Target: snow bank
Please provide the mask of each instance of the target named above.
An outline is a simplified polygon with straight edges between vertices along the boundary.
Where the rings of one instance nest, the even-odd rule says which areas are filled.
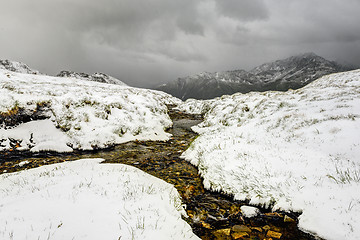
[[[236,199],[249,199],[252,204],[259,204],[283,210],[302,211],[299,224],[300,228],[328,239],[360,239],[360,168],[360,70],[329,75],[317,80],[304,88],[295,91],[240,94],[219,98],[207,104],[208,111],[204,122],[192,128],[200,135],[182,156],[197,167],[204,178],[204,184],[206,188],[223,191],[234,195]],[[203,105],[198,101],[189,101],[179,108],[201,111]]]
[[[165,104],[177,104],[181,101],[163,92],[87,81],[73,78],[53,77],[41,75],[24,74],[0,70],[0,115],[11,120],[11,116],[20,116],[28,121],[33,120],[39,120],[11,127],[4,122],[0,122],[0,150],[11,149],[11,138],[21,144],[20,149],[65,151],[73,149],[85,149],[102,148],[114,144],[137,139],[142,140],[166,140],[170,136],[163,130],[173,125],[167,113],[167,108]],[[29,127],[33,130],[29,132]]]
[[[191,114],[204,114],[208,112],[211,109],[212,105],[212,104],[216,103],[218,99],[222,99],[225,97],[219,97],[221,98],[217,98],[208,100],[206,100],[188,99],[184,102],[180,104],[175,108],[179,110],[179,111],[183,111],[188,113]]]
[[[136,239],[200,239],[192,233],[191,227],[180,217],[185,212],[181,204],[180,196],[173,186],[161,180],[130,166],[119,164],[100,164],[101,159],[89,159],[50,165],[14,173],[0,175],[0,239],[7,239]]]

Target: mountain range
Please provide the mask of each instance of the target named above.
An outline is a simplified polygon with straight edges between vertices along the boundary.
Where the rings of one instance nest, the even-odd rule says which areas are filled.
[[[88,73],[79,73],[71,71],[62,71],[56,76],[61,77],[65,77],[70,78],[68,77],[84,80],[93,81],[111,84],[121,85],[126,86],[126,84],[120,80],[106,74],[102,73],[86,74]],[[15,61],[5,60],[0,60],[0,69],[20,73],[45,75],[36,70],[34,70],[24,63]]]
[[[263,64],[249,71],[239,70],[226,71],[209,73],[205,72],[190,76],[179,78],[176,80],[155,88],[168,93],[183,100],[191,98],[198,99],[209,99],[225,95],[230,95],[237,92],[245,93],[253,91],[266,91],[270,90],[283,91],[290,89],[298,89],[319,78],[325,75],[338,72],[353,70],[353,67],[344,66],[332,61],[327,60],[313,53],[307,53],[290,57],[285,59]]]
[[[355,69],[355,67],[342,65],[332,61],[327,60],[313,53],[307,53],[290,57],[285,59],[263,64],[249,71],[241,70],[236,70],[217,72],[204,72],[190,76],[178,78],[177,80],[156,87],[153,89],[163,91],[183,100],[191,98],[198,99],[210,99],[224,95],[230,95],[238,92],[245,93],[253,91],[257,91],[261,92],[270,90],[283,91],[290,89],[298,89],[319,78],[325,75],[333,73],[346,71]],[[103,73],[97,73],[91,74],[68,71],[62,71],[56,76],[61,77],[69,77],[79,79],[126,86],[126,84],[120,80]],[[20,73],[35,74],[42,74],[39,71],[32,69],[25,64],[20,62],[5,60],[0,60],[0,69],[4,69]]]

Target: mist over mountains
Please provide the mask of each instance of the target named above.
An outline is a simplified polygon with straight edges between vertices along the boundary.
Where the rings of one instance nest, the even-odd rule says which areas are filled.
[[[183,77],[176,80],[160,86],[157,89],[168,93],[183,100],[191,98],[198,99],[209,99],[225,95],[229,95],[237,92],[246,93],[253,91],[259,91],[261,92],[270,90],[283,91],[290,89],[298,89],[319,78],[325,75],[338,72],[353,70],[355,67],[345,66],[325,59],[313,53],[306,53],[304,54],[290,57],[285,59],[263,64],[249,71],[241,70],[236,70],[210,73],[206,72],[201,73],[191,76]]]

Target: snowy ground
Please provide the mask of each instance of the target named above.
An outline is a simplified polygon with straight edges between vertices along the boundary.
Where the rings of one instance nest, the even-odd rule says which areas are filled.
[[[163,92],[88,81],[72,78],[67,78],[17,73],[5,70],[0,70],[0,116],[23,114],[30,116],[34,119],[40,115],[44,119],[28,122],[15,127],[10,127],[0,123],[0,151],[12,148],[10,138],[22,141],[18,149],[30,149],[31,151],[52,150],[61,152],[72,151],[72,149],[83,149],[102,148],[115,143],[120,143],[136,139],[143,140],[166,140],[169,136],[163,130],[173,125],[167,113],[166,104],[178,103],[181,101]]]
[[[297,91],[237,94],[206,101],[189,100],[178,108],[194,113],[207,112],[204,122],[192,128],[200,135],[182,156],[198,167],[203,178],[205,187],[233,194],[238,199],[250,199],[251,203],[271,206],[275,209],[302,211],[300,218],[299,227],[327,239],[360,239],[360,105],[360,69],[350,72],[328,75]]]
[[[100,164],[101,159],[86,159],[76,161],[50,165],[14,173],[0,175],[0,239],[24,240],[29,239],[162,239],[200,239],[192,233],[191,227],[180,217],[184,212],[179,194],[172,185],[130,166],[119,164]]]

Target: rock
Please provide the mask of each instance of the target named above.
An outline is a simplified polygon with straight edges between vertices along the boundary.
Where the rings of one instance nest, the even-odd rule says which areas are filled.
[[[266,225],[261,228],[265,231],[267,231],[271,229],[269,225]]]
[[[283,217],[280,213],[274,212],[272,213],[265,213],[266,216],[273,217]]]
[[[255,231],[260,232],[260,233],[263,232],[263,229],[259,227],[252,227],[251,229]]]
[[[232,214],[236,214],[240,211],[239,207],[235,205],[231,205],[229,213]]]
[[[231,235],[233,239],[239,239],[249,237],[249,234],[245,232],[233,232]]]
[[[284,221],[286,223],[295,223],[296,221],[290,217],[286,215],[285,214]]]
[[[230,233],[231,229],[229,228],[225,229],[222,229],[214,231],[213,234],[218,238],[220,238],[224,236],[230,236]]]
[[[266,235],[266,237],[280,239],[282,235],[281,233],[269,230]]]
[[[238,232],[236,233],[241,232],[245,232],[250,233],[251,231],[252,230],[248,227],[244,225],[235,225],[232,227],[232,231],[234,232]]]
[[[212,229],[212,228],[210,224],[205,222],[201,222],[202,226],[207,229]]]

